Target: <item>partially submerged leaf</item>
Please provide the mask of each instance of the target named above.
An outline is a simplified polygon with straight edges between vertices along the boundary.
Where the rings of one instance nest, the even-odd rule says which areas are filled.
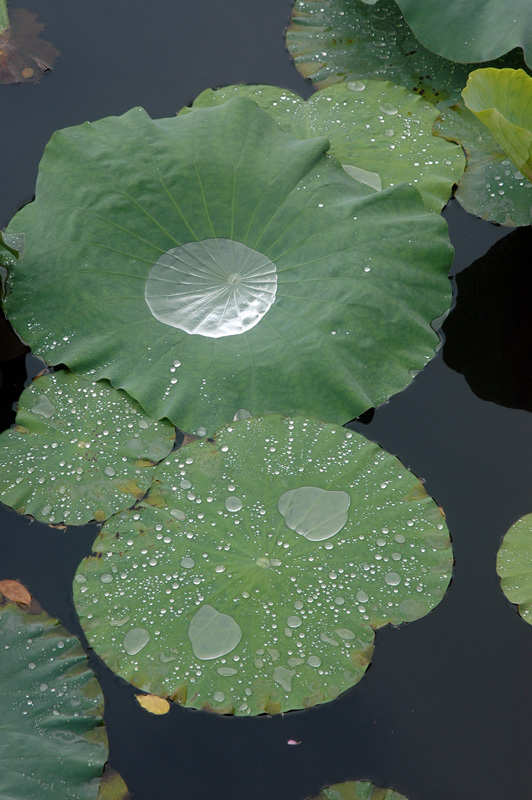
[[[32,597],[30,593],[24,585],[17,581],[9,579],[0,580],[0,594],[12,601],[26,606],[30,606],[32,601]]]
[[[103,776],[100,785],[98,800],[130,800],[131,796],[126,784],[118,772],[107,763],[105,767]]]
[[[470,75],[466,86],[462,93],[465,104],[488,129],[515,165],[528,180],[532,182],[532,78],[523,70],[486,68],[473,71]],[[532,207],[532,192],[529,199]]]
[[[15,9],[9,12],[10,27],[0,32],[0,84],[38,82],[41,78],[43,73],[51,69],[59,52],[52,44],[40,38],[40,34],[44,28],[44,24],[36,22],[38,16],[23,9]]]
[[[503,592],[510,601],[518,605],[519,612],[525,621],[532,625],[532,514],[527,514],[519,519],[509,530],[505,535],[497,556],[497,571],[501,579],[501,587]]]
[[[0,605],[0,676],[0,715],[2,722],[2,735],[0,739],[0,796],[20,800],[57,800],[62,797],[71,800],[95,800],[98,793],[98,784],[108,752],[105,736],[95,735],[103,731],[100,713],[103,699],[100,689],[87,664],[87,659],[77,640],[46,614],[31,616],[14,604]]]
[[[449,199],[453,184],[459,182],[465,163],[461,148],[432,134],[432,126],[439,113],[435,108],[404,88],[385,81],[368,80],[343,83],[318,91],[306,101],[291,92],[270,86],[231,86],[216,90],[206,89],[185,112],[220,104],[235,96],[250,96],[277,121],[283,129],[302,139],[322,135],[330,140],[330,154],[339,160],[348,174],[378,191],[405,180],[416,185],[429,209],[439,212]]]
[[[392,789],[387,789],[379,787],[368,781],[351,781],[340,783],[325,787],[317,797],[312,800],[409,800],[405,797]]]
[[[526,62],[532,67],[532,6],[529,0],[454,0],[446,3],[439,0],[396,0],[409,26],[418,40],[431,51],[451,61],[466,62],[483,62],[497,58],[518,47],[523,49]]]
[[[453,257],[444,220],[426,211],[416,188],[402,184],[376,194],[347,175],[338,161],[327,155],[328,141],[323,138],[300,140],[286,133],[250,99],[239,96],[220,106],[154,122],[141,109],[55,133],[41,163],[36,199],[12,219],[8,232],[26,231],[26,255],[11,269],[11,292],[5,304],[16,330],[46,359],[107,380],[134,396],[154,418],[168,417],[184,431],[211,431],[243,407],[251,413],[299,411],[341,423],[384,401],[411,381],[411,371],[424,367],[439,341],[429,322],[446,310],[449,298],[448,269]],[[68,337],[57,337],[50,332],[66,329]]]
[[[145,710],[154,715],[165,715],[170,709],[170,703],[165,699],[156,695],[147,694],[145,695],[135,695],[137,701]]]
[[[431,498],[415,496],[416,478],[378,446],[345,429],[298,417],[292,419],[272,415],[260,418],[244,419],[218,431],[214,442],[196,441],[172,453],[157,469],[154,490],[165,499],[165,507],[153,508],[146,503],[107,521],[96,540],[93,555],[80,564],[74,583],[75,604],[90,644],[114,671],[148,693],[179,698],[188,706],[238,714],[276,713],[328,701],[361,679],[372,657],[374,629],[388,623],[397,624],[422,617],[439,602],[450,580],[452,554],[444,518]]]
[[[167,422],[156,422],[147,417],[129,397],[102,383],[93,383],[63,371],[37,378],[20,396],[16,426],[0,434],[0,450],[3,466],[0,478],[0,499],[11,507],[45,522],[82,524],[93,519],[102,521],[117,511],[127,508],[148,490],[154,469],[137,466],[138,457],[148,457],[154,463],[168,454],[173,446],[175,429]]]

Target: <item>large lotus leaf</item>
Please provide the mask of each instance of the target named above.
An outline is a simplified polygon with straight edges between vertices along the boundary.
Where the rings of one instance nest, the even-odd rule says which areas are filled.
[[[341,162],[348,174],[378,190],[405,181],[416,184],[428,208],[438,213],[450,198],[453,184],[459,181],[464,169],[465,161],[461,148],[432,134],[432,126],[438,114],[434,107],[404,88],[388,82],[369,80],[338,84],[319,91],[305,101],[291,92],[270,86],[230,86],[215,91],[208,89],[197,98],[191,109],[221,104],[236,95],[249,96],[270,113],[283,129],[300,138],[324,135],[330,140],[330,153]]]
[[[235,98],[220,106],[157,122],[140,109],[54,134],[40,167],[35,201],[16,214],[9,232],[26,232],[26,252],[12,269],[11,293],[6,308],[18,331],[42,357],[109,380],[135,397],[154,418],[167,416],[186,431],[230,420],[238,408],[246,408],[250,413],[306,411],[341,423],[380,403],[409,383],[412,371],[421,368],[432,355],[438,339],[429,323],[448,306],[447,270],[453,257],[444,220],[425,210],[417,189],[403,184],[377,194],[348,176],[337,161],[326,154],[329,142],[323,138],[302,141],[286,133],[249,98]]]
[[[102,521],[114,513],[130,506],[147,491],[152,479],[154,465],[169,453],[174,443],[175,430],[168,422],[156,422],[145,415],[128,396],[102,383],[93,383],[64,372],[38,377],[21,395],[15,427],[0,434],[0,459],[2,463],[0,478],[0,500],[19,511],[46,522],[82,524],[94,519]]]
[[[198,440],[179,449],[157,467],[157,481],[140,508],[113,517],[104,525],[96,541],[94,555],[82,561],[75,578],[74,597],[82,625],[92,646],[113,670],[146,692],[177,698],[188,705],[241,714],[272,713],[312,705],[332,699],[361,678],[371,658],[374,629],[387,623],[397,624],[423,616],[439,602],[450,580],[452,554],[443,515],[413,475],[381,448],[349,430],[298,417],[268,416],[242,420],[218,431],[214,441]]]
[[[364,781],[355,781],[331,785],[325,788],[315,800],[408,800],[404,796],[392,789],[387,789],[379,787],[370,782]]]
[[[467,108],[456,105],[453,109],[442,109],[441,118],[435,122],[435,131],[462,144],[467,156],[467,167],[455,192],[455,197],[468,212],[488,220],[511,226],[529,225],[532,220],[532,185],[512,163],[506,153],[482,123],[467,109]]]
[[[520,614],[528,623],[532,625],[532,514],[527,514],[520,519],[509,529],[504,538],[497,557],[497,571],[501,579],[501,589],[510,601],[518,605]]]
[[[532,180],[532,78],[522,70],[486,68],[473,71],[470,75],[466,86],[462,93],[465,104],[488,129],[511,160],[528,180]]]
[[[2,735],[0,739],[0,798],[8,800],[58,800],[63,797],[72,800],[95,800],[104,764],[107,759],[107,744],[100,714],[103,703],[101,691],[87,664],[87,660],[77,640],[46,614],[33,615],[12,604],[0,605],[0,711],[2,722]]]
[[[459,185],[457,196],[467,211],[501,223],[514,224],[529,224],[529,183],[513,169],[507,171],[502,162],[508,157],[486,133],[475,117],[464,105],[460,92],[475,64],[458,64],[431,53],[418,42],[402,16],[394,0],[381,0],[373,6],[359,0],[296,0],[292,23],[287,32],[287,44],[300,72],[321,87],[342,81],[365,81],[371,77],[391,81],[421,95],[424,99],[436,104],[443,117],[434,126],[435,133],[451,141],[459,142],[465,149],[468,161],[466,171]],[[521,67],[524,63],[515,52],[494,63],[497,67]]]
[[[522,47],[527,64],[532,65],[532,6],[529,0],[455,0],[445,3],[440,0],[395,0],[403,13],[406,21],[418,40],[431,51],[451,61],[466,62],[483,62],[498,58],[516,47]]]

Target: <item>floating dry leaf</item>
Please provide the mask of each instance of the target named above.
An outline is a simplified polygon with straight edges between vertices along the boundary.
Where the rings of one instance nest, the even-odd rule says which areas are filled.
[[[158,715],[165,715],[170,709],[170,704],[165,698],[150,694],[145,695],[135,695],[138,702],[144,709],[153,714]]]
[[[19,582],[15,580],[6,579],[4,580],[0,580],[0,591],[5,597],[14,602],[29,606],[31,605],[32,597],[28,590]]]
[[[39,81],[44,72],[51,70],[56,58],[60,53],[52,44],[40,38],[40,34],[44,28],[44,24],[36,22],[37,16],[24,9],[14,9],[9,15],[10,27],[0,32],[0,84],[4,84]]]

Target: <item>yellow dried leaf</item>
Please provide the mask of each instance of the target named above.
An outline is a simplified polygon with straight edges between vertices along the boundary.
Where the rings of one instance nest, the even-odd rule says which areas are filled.
[[[149,695],[136,695],[135,697],[141,706],[150,713],[157,715],[167,714],[170,708],[170,703],[165,699],[159,696],[148,694]]]
[[[20,583],[18,581],[6,579],[7,580],[0,580],[0,592],[10,600],[27,606],[31,605],[32,597],[28,590]]]

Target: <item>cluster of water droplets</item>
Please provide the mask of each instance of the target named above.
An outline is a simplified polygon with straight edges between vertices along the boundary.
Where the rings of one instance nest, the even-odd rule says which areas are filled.
[[[16,426],[0,435],[0,451],[4,454],[0,490],[2,502],[48,523],[66,522],[78,525],[94,518],[101,521],[120,509],[126,508],[147,490],[151,482],[151,467],[168,453],[173,446],[174,430],[168,423],[155,421],[146,416],[136,404],[125,395],[100,383],[92,383],[72,375],[60,372],[41,377],[25,389],[20,399]]]
[[[99,556],[82,564],[76,577],[75,603],[92,645],[120,674],[142,688],[171,696],[185,686],[190,704],[245,714],[299,707],[330,699],[358,680],[368,664],[374,625],[418,617],[439,601],[449,581],[450,555],[443,519],[428,498],[405,500],[414,479],[390,456],[352,432],[299,418],[266,417],[242,420],[219,431],[216,442],[196,442],[172,454],[158,467],[156,485],[142,507],[111,519],[104,527],[96,548]],[[388,526],[374,524],[382,517]]]

